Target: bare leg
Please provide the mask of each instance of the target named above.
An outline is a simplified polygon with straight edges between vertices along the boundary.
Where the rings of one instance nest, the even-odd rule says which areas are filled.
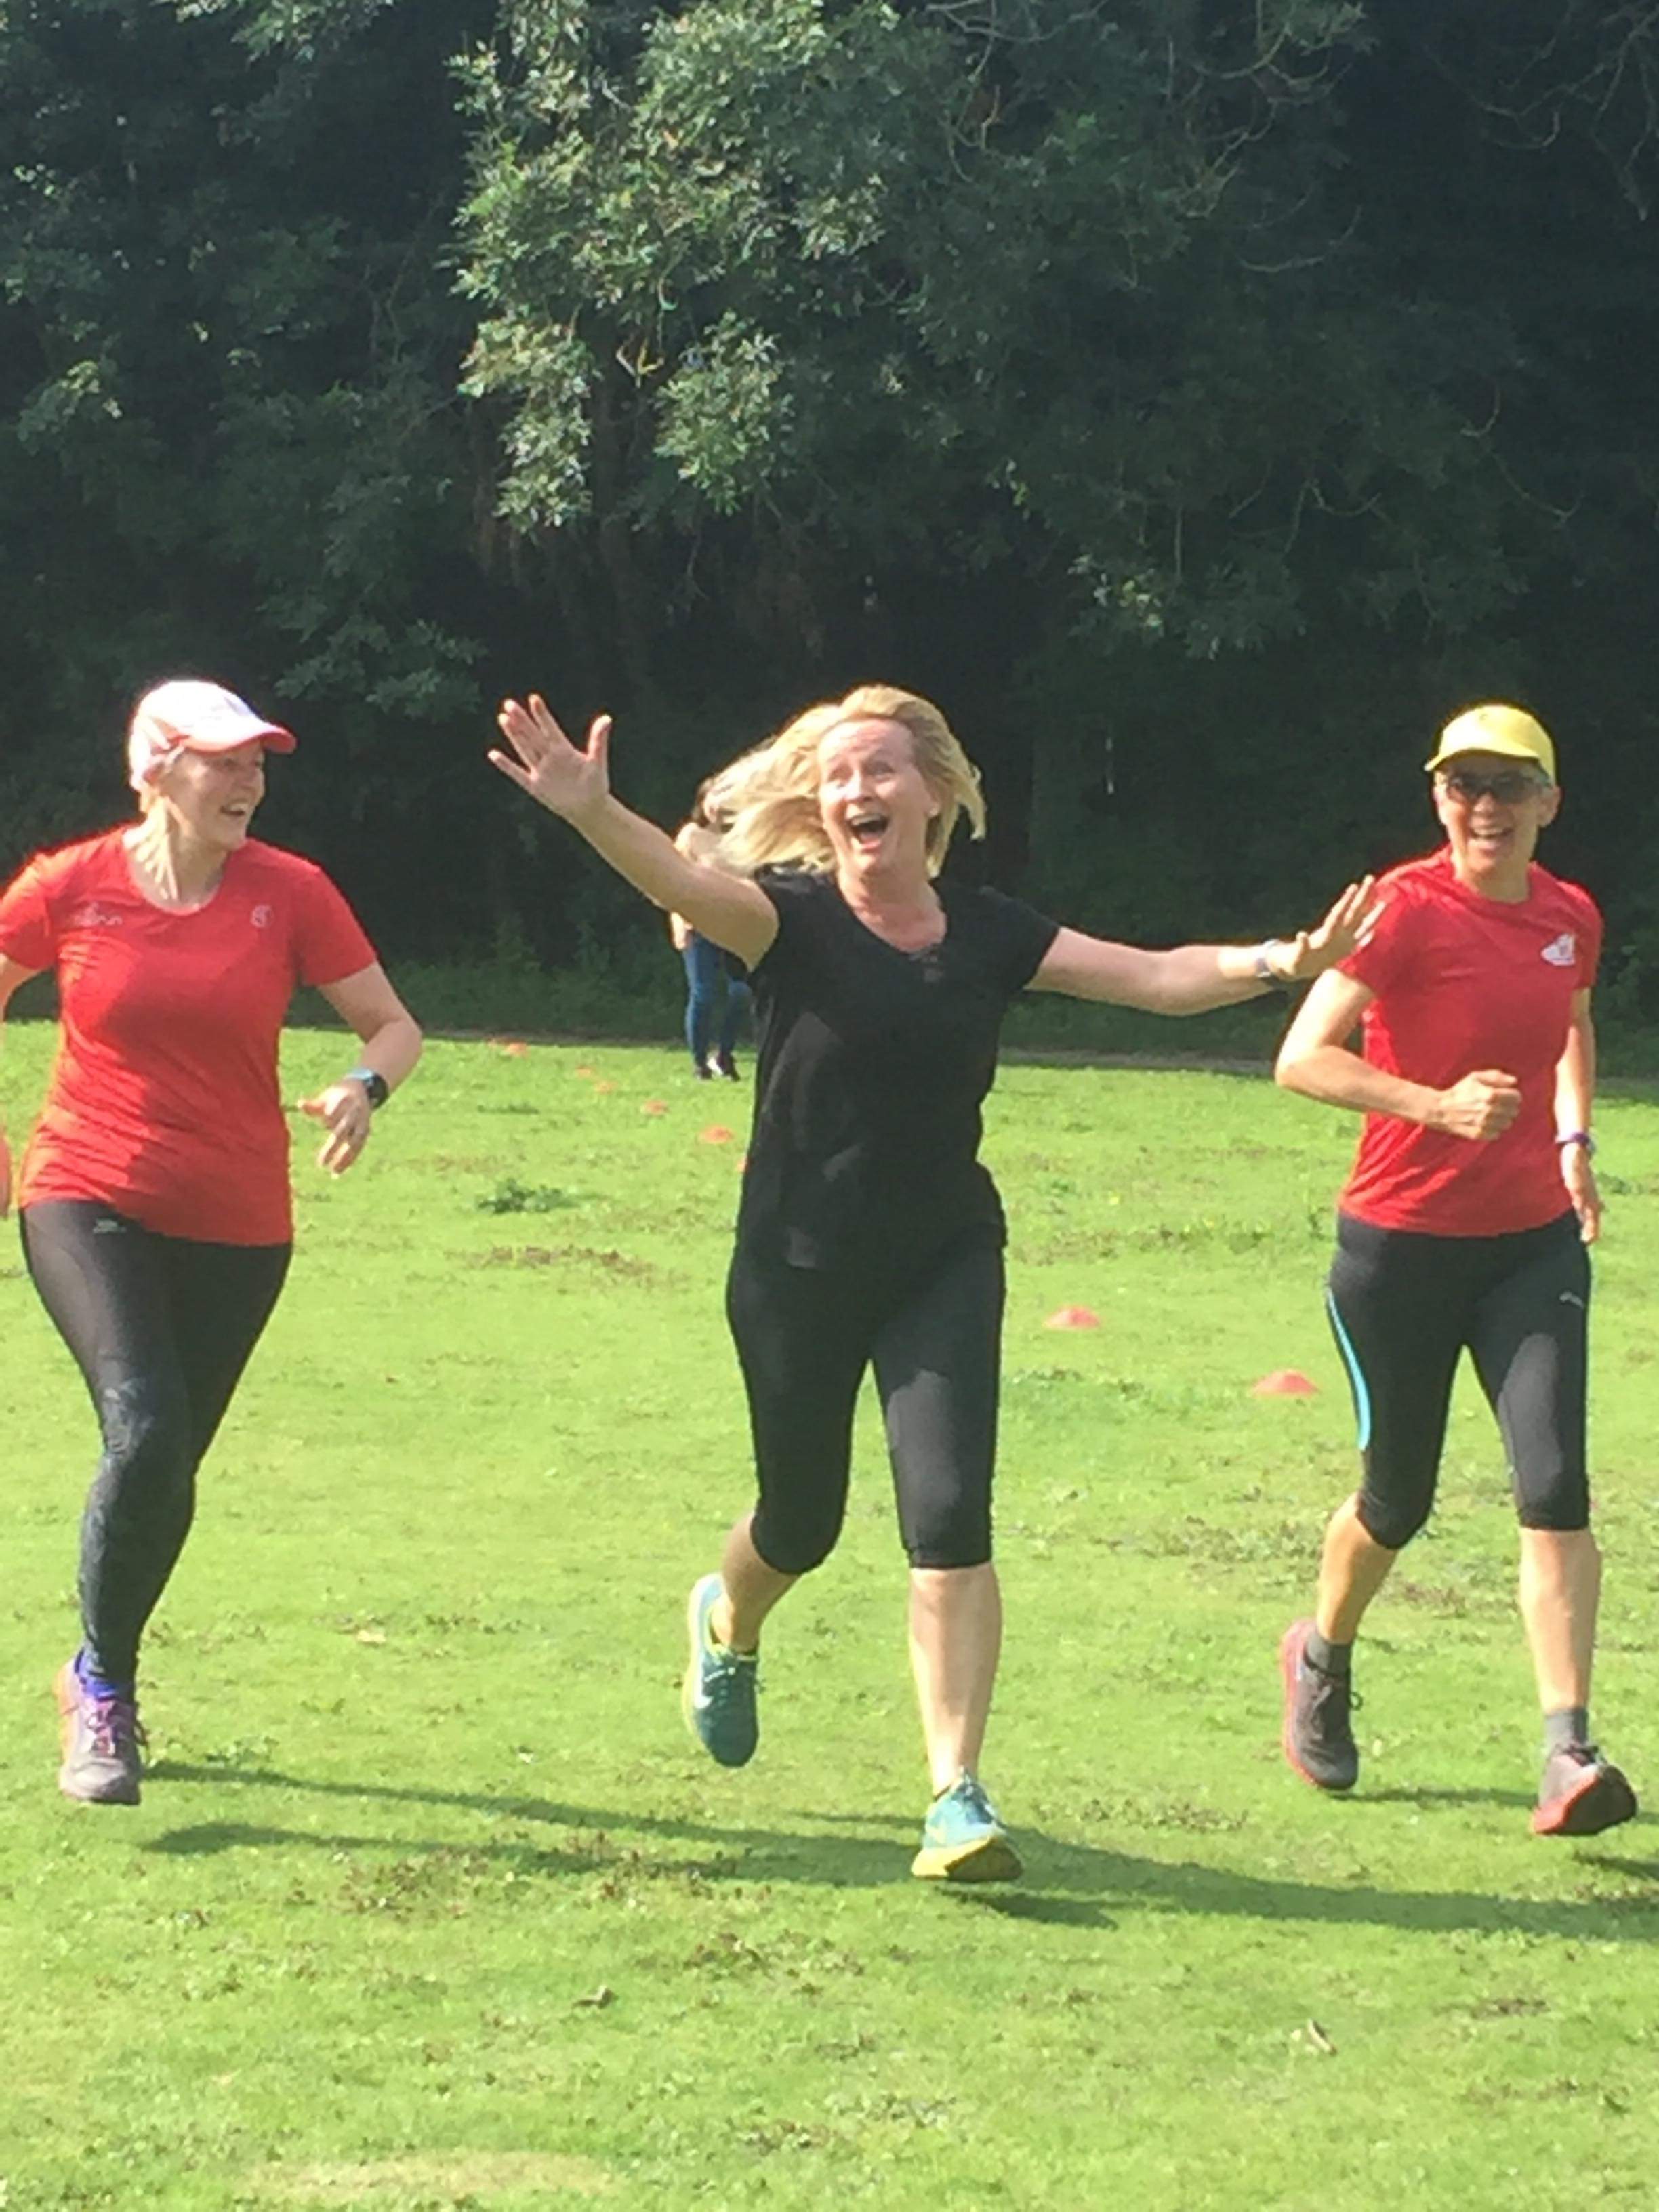
[[[1399,1553],[1378,1543],[1365,1529],[1358,1517],[1357,1495],[1340,1505],[1328,1526],[1322,1558],[1316,1619],[1318,1631],[1328,1644],[1345,1644],[1352,1643],[1368,1606],[1385,1580]]]
[[[1519,1602],[1534,1668],[1541,1710],[1546,1713],[1588,1707],[1601,1571],[1600,1552],[1589,1528],[1565,1532],[1523,1528],[1521,1531]]]
[[[750,1516],[745,1515],[732,1526],[722,1555],[721,1571],[724,1595],[714,1608],[708,1624],[717,1641],[738,1651],[751,1652],[757,1647],[762,1627],[770,1611],[799,1577],[769,1567],[757,1551],[750,1534]]]
[[[911,1656],[933,1791],[947,1789],[962,1771],[976,1771],[986,1729],[1000,1648],[1002,1618],[1000,1589],[994,1569],[989,1564],[963,1569],[913,1569],[910,1575],[909,1634]]]

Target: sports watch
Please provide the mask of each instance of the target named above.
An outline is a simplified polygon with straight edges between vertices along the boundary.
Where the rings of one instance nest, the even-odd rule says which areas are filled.
[[[390,1095],[390,1088],[384,1076],[376,1070],[360,1064],[349,1070],[344,1079],[356,1080],[363,1085],[371,1110],[378,1109],[386,1102]]]

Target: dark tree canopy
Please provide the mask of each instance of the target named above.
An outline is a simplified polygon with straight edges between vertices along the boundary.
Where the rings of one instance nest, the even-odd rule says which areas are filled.
[[[1646,373],[1659,306],[1650,214],[1659,170],[1659,30],[1650,9],[1569,0],[0,0],[0,861],[118,809],[118,737],[131,693],[165,673],[213,672],[295,719],[306,745],[271,802],[271,827],[335,866],[388,947],[412,957],[571,962],[651,925],[481,767],[495,694],[539,684],[574,716],[613,706],[627,793],[672,815],[701,772],[812,695],[880,676],[939,696],[988,771],[994,836],[975,860],[1086,923],[1147,936],[1284,921],[1353,869],[1425,841],[1418,749],[1444,713],[1477,696],[1520,696],[1559,728],[1571,799],[1554,849],[1607,902],[1630,1006],[1659,978],[1659,798],[1645,672],[1659,465]]]

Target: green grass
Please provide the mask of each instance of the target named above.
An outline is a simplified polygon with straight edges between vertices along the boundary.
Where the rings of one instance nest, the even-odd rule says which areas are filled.
[[[761,1755],[736,1776],[695,1755],[677,1714],[683,1595],[746,1495],[744,1419],[719,1303],[748,1094],[689,1086],[670,1050],[436,1045],[352,1177],[327,1185],[301,1157],[300,1252],[289,1289],[205,1472],[198,1528],[148,1645],[144,1692],[157,1766],[137,1812],[70,1808],[55,1796],[48,1679],[73,1642],[73,1528],[93,1453],[85,1400],[15,1260],[0,1251],[8,1525],[0,1627],[0,1757],[9,1784],[0,1844],[0,2203],[21,2207],[1386,2207],[1653,2201],[1659,1855],[1647,1820],[1589,1845],[1539,1843],[1526,1830],[1538,1728],[1511,1595],[1514,1539],[1495,1433],[1472,1389],[1459,1395],[1437,1519],[1379,1604],[1362,1660],[1363,1792],[1335,1803],[1297,1784],[1278,1758],[1275,1638],[1308,1598],[1319,1528],[1353,1473],[1347,1397],[1320,1311],[1330,1206],[1355,1128],[1247,1078],[1012,1066],[991,1102],[989,1150],[1014,1218],[999,1537],[1011,1626],[987,1773],[1029,1859],[1018,1893],[940,1895],[907,1879],[925,1791],[903,1649],[902,1580],[877,1427],[866,1415],[846,1540],[769,1636]],[[1597,1707],[1603,1734],[1638,1781],[1656,1782],[1658,1107],[1630,1097],[1599,1115],[1612,1205],[1598,1278],[1594,1413],[1599,1516],[1610,1563]],[[43,1077],[48,1032],[26,1024],[8,1038],[3,1093],[15,1131]],[[339,1039],[290,1038],[290,1093],[340,1065]],[[1287,1365],[1316,1381],[1312,1401],[1253,1399],[1251,1381]],[[1097,1331],[1046,1330],[1063,1304],[1095,1309]]]

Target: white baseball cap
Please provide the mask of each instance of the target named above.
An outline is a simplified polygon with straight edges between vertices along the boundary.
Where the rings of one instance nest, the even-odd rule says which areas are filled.
[[[289,753],[297,742],[290,731],[258,715],[245,701],[225,688],[205,680],[178,679],[162,683],[145,694],[133,712],[128,735],[129,779],[135,791],[147,788],[177,751],[222,752],[257,740],[272,751]]]

